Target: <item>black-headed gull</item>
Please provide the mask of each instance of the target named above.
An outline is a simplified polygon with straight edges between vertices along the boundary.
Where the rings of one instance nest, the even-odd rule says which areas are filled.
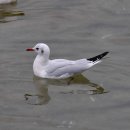
[[[38,54],[37,55],[34,61],[33,66],[34,75],[35,75],[42,78],[60,79],[64,79],[70,77],[74,76],[73,75],[81,73],[90,68],[96,64],[101,62],[101,59],[109,53],[110,52],[105,52],[101,54],[91,58],[87,59],[72,60],[62,59],[58,59],[50,60],[49,57],[50,53],[50,49],[47,44],[42,43],[38,43],[33,48],[29,48],[25,50],[28,51],[34,51]]]

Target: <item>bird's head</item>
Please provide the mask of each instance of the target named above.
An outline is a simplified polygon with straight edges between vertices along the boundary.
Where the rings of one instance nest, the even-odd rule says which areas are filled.
[[[49,57],[50,53],[50,50],[48,46],[49,45],[47,45],[44,43],[40,43],[36,44],[33,48],[29,48],[25,50],[28,51],[34,51],[39,55],[48,55]]]

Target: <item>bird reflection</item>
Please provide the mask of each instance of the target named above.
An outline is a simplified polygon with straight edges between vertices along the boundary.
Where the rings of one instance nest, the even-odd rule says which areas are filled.
[[[48,90],[49,86],[62,86],[79,85],[84,85],[85,87],[89,87],[92,89],[83,90],[85,89],[73,90],[65,92],[63,91],[59,93],[64,94],[88,94],[92,95],[97,94],[102,94],[107,93],[103,87],[99,85],[92,82],[82,75],[80,74],[81,75],[77,75],[73,77],[66,79],[59,80],[51,79],[45,79],[34,76],[33,79],[33,81],[37,91],[38,91],[37,94],[26,94],[24,95],[25,99],[27,102],[28,103],[34,105],[39,105],[48,104],[49,100],[50,102],[51,97],[49,95]]]

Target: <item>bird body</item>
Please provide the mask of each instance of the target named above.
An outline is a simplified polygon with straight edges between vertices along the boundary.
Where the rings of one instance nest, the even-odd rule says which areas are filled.
[[[70,77],[76,74],[82,73],[83,72],[91,67],[96,64],[101,62],[101,59],[109,52],[105,52],[101,54],[96,57],[90,58],[89,60],[84,58],[84,59],[75,60],[59,59],[50,60],[49,57],[50,53],[50,49],[49,48],[46,44],[42,43],[38,43],[34,48],[30,48],[26,50],[29,51],[34,51],[38,53],[38,54],[35,59],[33,64],[33,68],[34,74],[35,75],[42,78],[60,79],[62,79]]]

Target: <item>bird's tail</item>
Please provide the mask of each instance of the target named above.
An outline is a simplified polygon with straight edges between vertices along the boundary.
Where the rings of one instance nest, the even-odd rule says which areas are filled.
[[[100,60],[110,52],[105,52],[101,54],[91,58],[87,59],[87,60],[95,62],[102,61]]]

